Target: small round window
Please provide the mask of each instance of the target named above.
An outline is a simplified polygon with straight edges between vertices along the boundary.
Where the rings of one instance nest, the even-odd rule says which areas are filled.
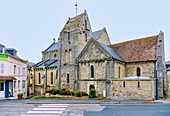
[[[58,56],[55,54],[54,57],[55,58]]]

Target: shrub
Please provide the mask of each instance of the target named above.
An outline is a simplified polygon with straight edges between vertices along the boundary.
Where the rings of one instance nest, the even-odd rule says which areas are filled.
[[[56,90],[52,90],[52,94],[55,95],[56,95]]]
[[[89,93],[89,98],[95,98],[96,96],[96,90],[92,89],[91,89]]]
[[[74,96],[75,95],[73,90],[72,92],[71,90],[71,96]]]
[[[65,92],[62,90],[60,90],[59,93],[60,95],[64,95]]]
[[[71,92],[69,90],[65,90],[64,93],[66,95],[71,95]]]
[[[19,93],[18,95],[22,95],[23,97],[23,93]]]
[[[76,97],[81,97],[81,92],[79,91],[75,91],[74,93]]]
[[[82,96],[88,96],[88,95],[85,91],[81,91]]]
[[[60,89],[56,89],[56,94],[59,94]]]
[[[61,89],[64,91],[66,91],[66,88]]]

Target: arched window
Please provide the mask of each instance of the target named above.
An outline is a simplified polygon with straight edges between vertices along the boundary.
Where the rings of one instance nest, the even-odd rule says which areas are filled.
[[[53,72],[51,72],[51,84],[53,84]]]
[[[69,74],[67,74],[67,82],[68,84],[70,79],[69,78]]]
[[[140,76],[140,68],[138,66],[137,71],[137,76]]]
[[[91,69],[91,78],[94,78],[94,66],[92,64]]]
[[[54,57],[55,58],[58,56],[55,54]]]
[[[123,81],[123,86],[125,89],[125,81]]]
[[[85,40],[87,43],[87,33],[85,33]]]
[[[40,85],[41,83],[41,74],[39,72],[39,80],[38,81]]]
[[[70,41],[70,32],[68,32],[68,41]]]
[[[138,88],[140,88],[140,82],[138,80]]]
[[[119,68],[119,79],[121,74],[120,73],[120,65]]]
[[[85,29],[87,29],[87,21],[85,19]]]

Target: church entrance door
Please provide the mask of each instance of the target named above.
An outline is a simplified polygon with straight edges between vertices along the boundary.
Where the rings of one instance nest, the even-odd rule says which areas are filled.
[[[95,86],[94,85],[90,85],[89,90],[94,89],[95,89]]]

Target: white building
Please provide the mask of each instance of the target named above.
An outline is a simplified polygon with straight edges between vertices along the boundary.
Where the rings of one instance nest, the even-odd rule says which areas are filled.
[[[26,69],[27,65],[27,61],[26,61],[22,59],[17,56],[17,51],[13,48],[5,48],[5,46],[1,44],[0,45],[0,98],[10,97],[14,96],[14,97],[18,95],[18,93],[23,93],[23,97],[26,97],[27,95],[26,79],[27,79]]]

